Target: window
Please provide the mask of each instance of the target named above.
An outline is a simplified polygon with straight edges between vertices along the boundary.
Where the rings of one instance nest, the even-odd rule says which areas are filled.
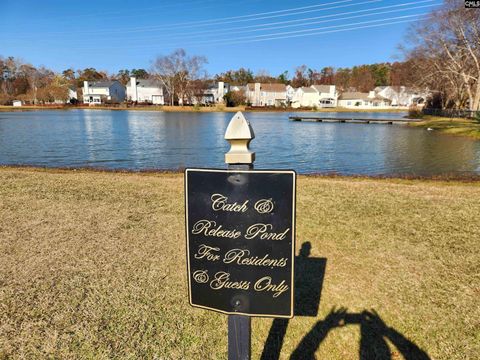
[[[351,105],[351,101],[348,101],[347,104],[348,105],[350,106]]]

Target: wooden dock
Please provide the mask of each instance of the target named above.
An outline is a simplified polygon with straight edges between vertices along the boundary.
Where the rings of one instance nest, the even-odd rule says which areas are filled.
[[[422,121],[419,119],[396,119],[374,118],[353,118],[349,117],[349,118],[344,117],[340,118],[336,117],[300,116],[289,116],[290,121],[315,122],[324,122],[347,123],[351,123],[374,124],[404,124],[413,122],[417,122]]]

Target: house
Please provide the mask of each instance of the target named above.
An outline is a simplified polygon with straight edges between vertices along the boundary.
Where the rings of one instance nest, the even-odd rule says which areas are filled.
[[[336,86],[334,85],[312,85],[311,87],[317,91],[319,95],[319,107],[335,107],[337,106],[338,94],[336,90]]]
[[[22,105],[22,101],[18,100],[13,100],[12,105],[15,107],[21,107]]]
[[[219,82],[211,84],[207,89],[203,90],[203,95],[200,102],[205,105],[213,104],[224,103],[224,97],[230,90],[230,85],[225,82]]]
[[[68,98],[69,98],[68,102],[71,103],[76,103],[78,100],[78,96],[76,87],[72,86],[71,85],[68,89]]]
[[[107,102],[105,101],[118,103],[125,100],[125,88],[119,81],[115,80],[112,81],[108,80],[94,82],[84,81],[83,94],[83,102],[92,105],[101,104]]]
[[[297,89],[291,86],[292,85],[287,85],[286,88],[286,102],[288,106],[291,106],[294,97]]]
[[[230,85],[230,90],[228,91],[243,91],[245,94],[247,90],[247,86],[239,85]]]
[[[376,94],[388,99],[392,101],[391,102],[392,106],[402,107],[407,108],[413,105],[422,106],[425,104],[428,94],[424,93],[423,94],[410,88],[403,86],[379,86],[374,89]]]
[[[286,93],[286,85],[279,83],[248,83],[247,86],[246,97],[248,102],[253,106],[279,106],[286,105],[287,100]]]
[[[155,79],[138,79],[135,77],[130,77],[130,79],[126,86],[126,94],[127,100],[136,102],[141,103],[149,103],[159,105],[164,105],[164,100],[163,87],[160,81]]]
[[[320,99],[319,94],[314,88],[310,87],[299,87],[295,92],[292,99],[291,105],[293,108],[306,107],[318,107]]]
[[[368,93],[356,92],[348,92],[342,93],[338,99],[338,107],[367,109],[390,108],[391,104],[391,100],[390,100],[378,95],[377,96],[373,90]]]

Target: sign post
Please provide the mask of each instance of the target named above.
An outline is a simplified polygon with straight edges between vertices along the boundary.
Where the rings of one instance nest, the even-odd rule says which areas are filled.
[[[228,359],[233,360],[250,359],[251,345],[251,316],[291,318],[293,314],[294,281],[295,199],[296,173],[289,170],[253,170],[255,155],[248,147],[254,136],[253,130],[240,111],[232,119],[226,131],[225,138],[231,143],[231,148],[224,156],[229,169],[186,169],[185,176],[187,263],[190,305],[228,314]]]
[[[249,150],[249,142],[254,139],[254,131],[241,113],[237,113],[232,119],[227,128],[225,135],[225,139],[230,142],[231,148],[225,155],[225,161],[228,165],[228,169],[237,170],[252,170],[254,166],[253,163],[255,159],[255,153]],[[228,315],[228,360],[251,360],[251,317],[243,315]]]

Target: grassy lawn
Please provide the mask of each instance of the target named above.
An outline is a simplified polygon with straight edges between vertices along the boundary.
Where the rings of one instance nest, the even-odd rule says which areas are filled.
[[[226,359],[226,316],[190,307],[187,300],[183,192],[183,176],[179,174],[140,174],[0,168],[0,359],[60,358],[65,359]],[[304,273],[305,279],[324,276],[317,317],[298,316],[286,323],[268,319],[254,318],[252,328],[252,359],[279,353],[280,359],[317,357],[323,359],[358,359],[361,350],[364,358],[395,359],[422,354],[435,359],[480,359],[480,183],[307,177],[300,176],[297,193],[297,249],[307,242],[311,244],[310,258],[324,263],[325,274]],[[320,289],[311,289],[312,295]]]
[[[443,133],[448,134],[460,136],[465,136],[477,139],[480,139],[480,122],[473,120],[469,119],[457,118],[448,118],[432,116],[425,116],[424,121],[415,123],[408,124],[411,126],[430,128],[436,131],[439,131]]]

